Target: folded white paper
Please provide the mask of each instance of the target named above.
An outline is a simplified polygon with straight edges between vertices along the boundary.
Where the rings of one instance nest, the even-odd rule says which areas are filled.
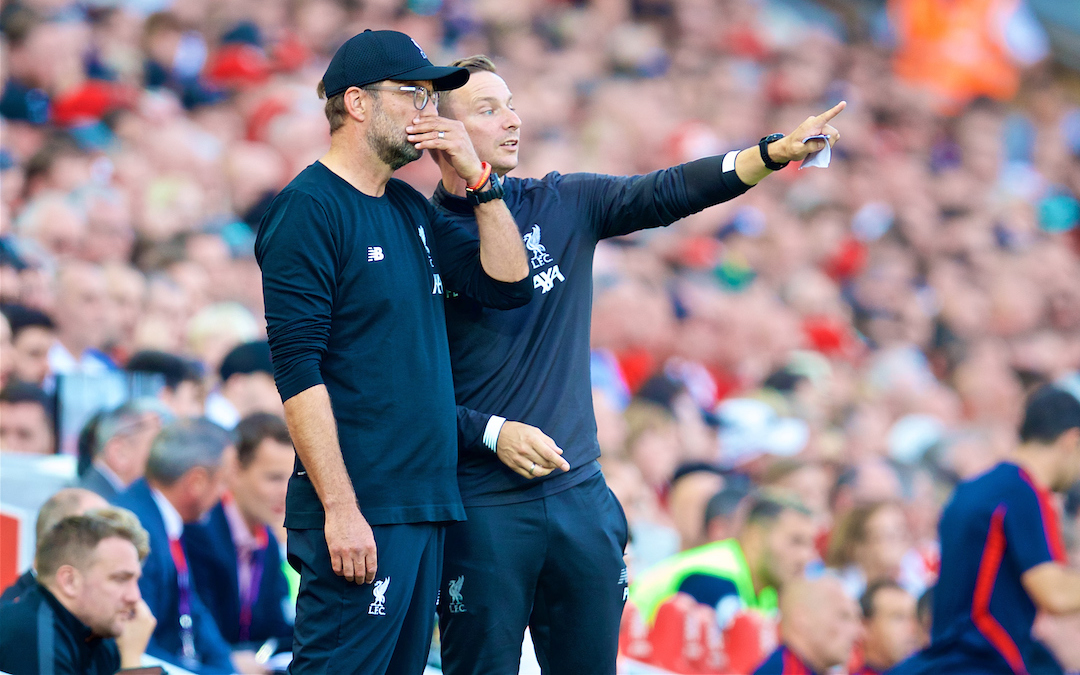
[[[804,144],[811,140],[825,140],[825,147],[821,150],[813,152],[806,156],[799,168],[799,170],[809,167],[814,167],[827,168],[831,160],[831,147],[829,143],[828,136],[824,134],[810,136],[802,140]]]

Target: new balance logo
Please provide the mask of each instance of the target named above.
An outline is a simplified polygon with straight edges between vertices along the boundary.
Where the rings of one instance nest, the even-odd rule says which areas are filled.
[[[374,262],[383,260],[385,256],[382,247],[376,246],[368,246],[368,262]]]
[[[388,577],[374,582],[373,590],[374,600],[369,606],[368,611],[369,615],[382,616],[386,616],[385,605],[385,596],[392,577]]]
[[[566,281],[557,264],[549,269],[542,271],[534,276],[534,288],[541,288],[543,295],[547,293],[554,287],[555,281]]]

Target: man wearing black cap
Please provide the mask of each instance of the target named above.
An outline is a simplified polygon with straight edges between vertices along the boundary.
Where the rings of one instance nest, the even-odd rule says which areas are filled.
[[[1031,634],[1037,611],[1058,615],[1080,612],[1080,573],[1067,566],[1065,546],[1052,492],[1064,492],[1080,478],[1080,403],[1072,394],[1047,385],[1030,396],[1020,430],[1021,444],[1009,459],[976,478],[959,485],[941,517],[939,532],[942,549],[940,577],[934,591],[931,644],[889,673],[993,673],[1062,672],[1044,647]]]
[[[410,37],[393,31],[367,31],[350,39],[336,52],[319,86],[331,130],[331,150],[297,177],[275,198],[261,224],[255,251],[262,270],[268,332],[276,381],[298,458],[287,496],[288,557],[301,576],[294,639],[293,672],[421,673],[432,632],[445,523],[465,518],[456,480],[457,444],[454,396],[443,310],[443,293],[461,293],[489,306],[516,308],[532,298],[527,259],[496,174],[477,157],[461,123],[439,117],[434,104],[440,91],[462,86],[470,76],[464,68],[435,68]],[[423,150],[439,150],[467,186],[480,240],[440,215],[414,190],[391,176],[395,170],[420,157]]]
[[[757,146],[635,177],[551,173],[541,180],[505,178],[506,198],[527,247],[535,299],[527,307],[504,313],[486,311],[467,298],[448,298],[446,315],[458,403],[488,415],[464,415],[463,440],[476,439],[462,449],[458,477],[469,520],[448,527],[440,616],[444,668],[448,674],[516,672],[524,628],[530,625],[538,659],[547,673],[613,673],[627,580],[623,556],[628,534],[624,515],[601,474],[589,375],[593,253],[599,240],[666,224],[742,194],[770,173],[825,146],[822,134],[834,143],[839,134],[828,122],[844,108],[843,102],[819,116],[809,118],[792,133],[769,135]],[[473,73],[467,85],[442,98],[439,109],[462,122],[480,156],[503,175],[517,167],[521,120],[514,110],[511,92],[486,56],[456,62]],[[432,200],[438,209],[467,228],[476,228],[466,186],[443,154],[433,152],[443,179]],[[524,542],[522,546],[505,546],[508,537]]]

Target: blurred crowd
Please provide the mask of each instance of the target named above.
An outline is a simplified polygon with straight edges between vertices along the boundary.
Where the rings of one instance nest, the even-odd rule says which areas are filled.
[[[915,601],[936,578],[938,515],[954,484],[990,468],[1014,446],[1026,392],[1051,381],[1080,394],[1080,80],[1055,64],[1037,24],[1025,13],[1011,18],[1013,30],[992,88],[970,79],[941,83],[911,58],[910,1],[814,3],[791,0],[600,0],[589,2],[410,0],[11,0],[0,11],[0,382],[0,446],[5,452],[82,454],[81,468],[106,465],[118,490],[142,477],[154,434],[173,419],[205,415],[227,429],[256,413],[283,414],[268,361],[259,274],[252,248],[260,217],[276,191],[329,148],[328,126],[315,87],[337,45],[362,29],[393,28],[413,36],[436,64],[480,52],[494,57],[522,118],[520,176],[579,171],[632,175],[754,144],[767,132],[786,131],[843,98],[850,105],[834,123],[843,133],[828,170],[787,168],[739,198],[668,227],[601,243],[596,254],[592,376],[603,469],[630,522],[632,574],[639,574],[679,551],[733,536],[745,526],[747,498],[764,490],[796,496],[811,516],[813,541],[795,559],[836,570],[849,598],[886,579]],[[153,395],[120,405],[93,384],[123,373],[154,373]],[[424,157],[395,174],[429,196],[440,178],[436,164]],[[1073,563],[1080,561],[1080,491],[1060,505]],[[65,405],[64,383],[78,381],[81,416]]]

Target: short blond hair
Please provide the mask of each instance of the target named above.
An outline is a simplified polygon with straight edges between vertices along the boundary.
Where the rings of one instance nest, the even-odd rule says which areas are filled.
[[[449,67],[464,68],[468,70],[470,74],[478,72],[486,72],[497,73],[497,69],[491,58],[483,54],[479,54],[453,61]]]
[[[36,564],[38,575],[42,578],[52,578],[63,565],[81,566],[87,562],[101,541],[115,537],[131,542],[139,553],[141,562],[145,557],[142,552],[149,552],[148,535],[131,512],[124,514],[119,509],[110,509],[105,514],[90,513],[65,518],[47,532],[38,546]]]

